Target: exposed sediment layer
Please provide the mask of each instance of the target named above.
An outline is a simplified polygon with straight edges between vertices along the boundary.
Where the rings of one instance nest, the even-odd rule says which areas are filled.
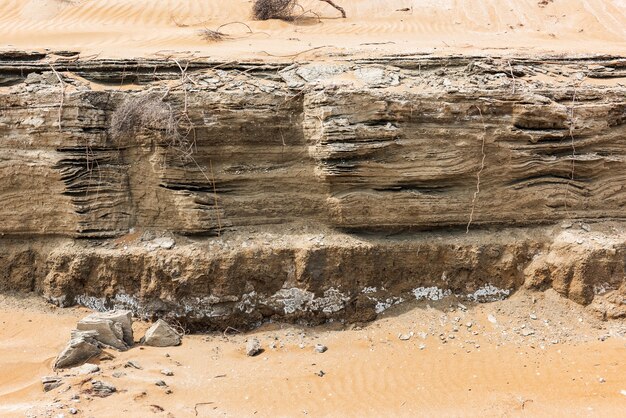
[[[0,56],[0,229],[5,254],[0,257],[3,289],[37,289],[59,304],[126,305],[145,315],[168,313],[203,328],[236,321],[249,324],[268,318],[365,320],[409,295],[504,295],[522,286],[551,286],[580,303],[592,304],[599,287],[615,292],[610,307],[597,308],[608,316],[623,316],[623,239],[607,230],[594,247],[551,236],[532,227],[560,222],[624,220],[626,133],[626,60],[619,57],[548,57],[544,59],[422,56],[301,64],[184,62],[171,60],[91,61],[42,54],[6,53]],[[146,245],[111,246],[114,239],[125,239],[134,231],[187,236],[174,248],[151,251]],[[312,245],[307,239],[321,234],[330,242]],[[464,236],[465,229],[497,228],[494,233],[483,230]]]

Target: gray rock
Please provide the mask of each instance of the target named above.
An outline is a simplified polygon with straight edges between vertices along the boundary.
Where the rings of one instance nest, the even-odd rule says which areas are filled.
[[[76,408],[70,408],[69,411],[70,414],[75,415],[79,412],[78,411]]]
[[[116,392],[116,388],[112,385],[101,381],[92,381],[92,395],[99,397],[107,397],[111,395]]]
[[[131,311],[115,311],[100,313],[94,313],[89,315],[78,322],[77,329],[83,331],[88,331],[90,330],[97,331],[98,335],[95,338],[100,342],[106,345],[122,351],[127,350],[133,343],[132,320]]]
[[[410,340],[413,335],[413,332],[409,332],[411,333],[403,334],[398,334],[398,338],[403,341],[407,341]]]
[[[246,348],[246,354],[249,356],[255,356],[261,353],[262,351],[261,345],[258,339],[256,338],[252,338],[247,341]]]
[[[125,368],[132,368],[140,370],[144,369],[143,368],[140,364],[135,361],[131,360],[128,360],[124,365]]]
[[[96,373],[100,370],[99,366],[93,364],[87,363],[81,366],[70,369],[69,372],[76,375],[86,375]]]
[[[167,386],[166,382],[162,380],[159,380],[155,382],[155,385],[161,387],[165,387]]]
[[[181,335],[166,322],[160,319],[156,323],[151,326],[146,333],[143,339],[144,345],[159,347],[176,346],[181,344]]]
[[[54,368],[69,368],[81,365],[93,357],[101,353],[101,349],[99,344],[94,338],[97,333],[93,331],[89,332],[73,331],[71,340],[58,356],[55,361]]]
[[[60,387],[63,383],[62,378],[57,376],[47,376],[42,378],[43,391],[47,392],[56,388]]]
[[[163,369],[159,372],[162,374],[166,376],[173,376],[174,374],[171,370],[167,369]]]

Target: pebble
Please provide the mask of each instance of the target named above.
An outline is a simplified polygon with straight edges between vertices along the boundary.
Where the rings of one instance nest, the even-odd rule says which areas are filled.
[[[599,380],[599,383],[604,383],[607,381],[602,377],[601,377],[597,380]]]
[[[316,376],[322,377],[326,374],[323,370],[321,370],[315,374],[318,375]]]
[[[166,376],[173,376],[174,374],[171,370],[167,369],[162,369],[160,373]]]
[[[78,411],[76,408],[70,408],[69,411],[70,414],[75,415],[79,412]]]
[[[249,356],[255,356],[262,352],[261,344],[257,338],[253,338],[249,340],[248,339],[246,346],[246,354]]]
[[[130,368],[131,367],[140,370],[144,368],[137,362],[130,360],[132,361],[125,362],[127,363],[123,366],[126,368]]]
[[[156,386],[162,387],[166,387],[167,385],[165,381],[161,380],[157,380],[155,383]]]
[[[314,350],[315,348],[315,352],[319,353],[323,353],[327,351],[328,349],[325,345],[321,344],[316,344]]]
[[[420,350],[424,350],[426,347],[426,345],[424,344],[420,344],[419,347]]]
[[[413,336],[413,332],[411,332],[407,334],[398,334],[398,338],[403,341],[411,340],[409,339]]]
[[[497,320],[494,315],[490,314],[489,314],[487,318],[489,322],[494,323],[492,324],[497,324]]]
[[[465,324],[467,328],[471,328],[473,325],[473,323],[472,322],[468,322]]]
[[[536,320],[538,319],[536,315],[531,313],[529,316],[531,318],[529,319]]]

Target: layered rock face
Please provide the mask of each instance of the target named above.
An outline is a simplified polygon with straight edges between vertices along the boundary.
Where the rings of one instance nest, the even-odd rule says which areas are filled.
[[[5,254],[0,255],[2,289],[35,289],[60,304],[83,303],[102,308],[121,305],[146,315],[174,315],[203,328],[236,322],[249,325],[270,317],[317,321],[335,317],[351,320],[369,319],[391,305],[410,298],[438,298],[452,294],[476,300],[505,296],[524,285],[541,288],[551,286],[583,304],[595,303],[605,316],[624,315],[624,271],[622,231],[626,145],[626,60],[616,57],[523,59],[471,57],[389,57],[384,60],[286,64],[240,64],[177,60],[91,61],[38,54],[6,54],[0,58],[0,227]],[[154,237],[174,237],[170,246],[155,244]],[[603,222],[590,232],[588,222]],[[539,227],[564,223],[567,228]]]

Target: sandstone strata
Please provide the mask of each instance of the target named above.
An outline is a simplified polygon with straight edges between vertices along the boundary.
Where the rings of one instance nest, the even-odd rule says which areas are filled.
[[[62,306],[80,303],[96,308],[124,307],[146,316],[170,315],[198,327],[218,327],[235,323],[251,325],[268,318],[315,321],[332,318],[367,320],[399,301],[455,295],[476,300],[504,297],[522,286],[549,287],[583,304],[592,304],[605,316],[624,316],[624,238],[626,102],[626,59],[618,57],[547,57],[543,59],[415,56],[288,65],[277,63],[215,63],[199,60],[179,64],[166,60],[133,61],[62,59],[53,62],[46,54],[6,53],[0,57],[0,228],[4,252],[0,256],[0,289],[36,290]],[[130,129],[115,129],[126,105],[138,99],[156,109],[156,118],[144,118]]]

